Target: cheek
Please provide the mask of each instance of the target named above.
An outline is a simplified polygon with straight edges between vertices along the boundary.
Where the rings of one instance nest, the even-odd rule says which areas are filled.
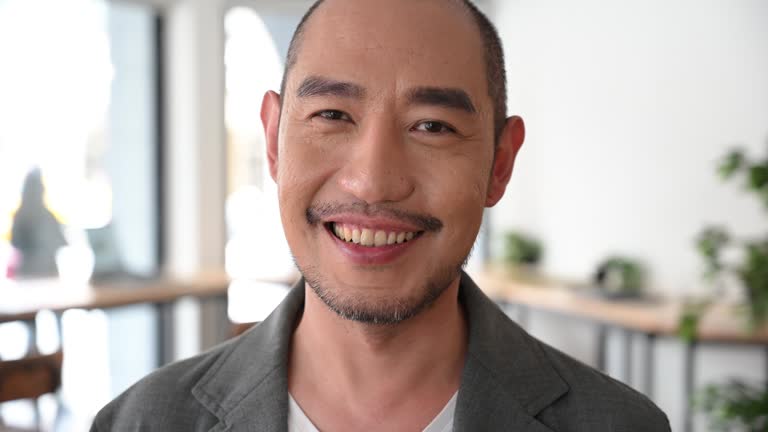
[[[329,142],[327,138],[319,137],[311,134],[289,133],[288,130],[301,131],[299,127],[293,126],[286,129],[280,138],[279,161],[277,175],[277,185],[282,217],[286,232],[299,233],[303,231],[311,231],[306,222],[306,210],[317,196],[319,191],[328,183],[338,165],[339,157],[338,151],[332,151],[336,146]]]
[[[430,177],[429,181],[425,182],[425,188],[434,189],[431,193],[442,197],[446,200],[454,202],[457,206],[476,207],[482,208],[486,198],[489,182],[489,178],[492,162],[492,155],[467,152],[433,159],[423,165],[429,167]]]
[[[314,185],[316,181],[317,173],[313,171],[311,161],[313,157],[312,147],[304,144],[303,140],[296,141],[301,138],[286,134],[281,137],[281,144],[279,152],[279,163],[277,173],[277,184],[280,209],[286,233],[288,237],[302,229],[306,225],[304,216],[309,200],[313,193]]]
[[[295,200],[300,199],[312,190],[313,186],[324,177],[325,173],[328,169],[327,164],[321,164],[317,161],[328,161],[327,147],[318,142],[317,138],[299,134],[284,133],[281,137],[281,144],[279,154],[280,163],[278,167],[278,185],[281,194],[286,195],[286,199]]]
[[[445,159],[439,163],[430,163],[429,178],[422,183],[431,207],[435,209],[436,215],[444,220],[448,242],[457,242],[462,244],[468,241],[473,242],[481,222],[487,193],[489,173],[491,163],[478,155]]]

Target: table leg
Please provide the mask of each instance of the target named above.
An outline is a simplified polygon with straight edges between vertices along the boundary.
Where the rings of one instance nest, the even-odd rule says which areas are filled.
[[[597,369],[605,373],[606,372],[606,349],[607,329],[604,324],[598,323],[597,326],[597,337],[596,360],[596,365]]]
[[[32,399],[32,402],[34,406],[34,413],[35,423],[37,430],[41,430],[42,426],[42,414],[40,406],[40,403],[38,399]]]
[[[208,323],[205,328],[201,328],[201,348],[204,350],[219,344],[232,336],[231,333],[230,322],[228,316],[228,299],[227,295],[224,295],[201,299],[201,306],[202,316],[201,323]]]
[[[58,342],[60,349],[63,349],[64,345],[63,321],[63,312],[56,312],[55,317],[56,329],[58,338]]]
[[[685,404],[684,432],[693,432],[693,409],[691,401],[694,391],[695,366],[695,352],[696,342],[687,342],[684,346],[684,389],[683,399]]]
[[[157,325],[157,367],[161,367],[173,361],[174,359],[174,328],[173,303],[158,303],[154,305],[156,313]]]
[[[632,386],[633,364],[633,351],[632,353],[633,345],[633,332],[628,329],[623,329],[623,343],[624,359],[623,371],[624,381],[627,385]]]
[[[765,348],[765,356],[766,368],[765,370],[766,374],[764,379],[767,384],[768,382],[768,345],[766,345]]]
[[[655,371],[654,367],[655,365],[655,347],[656,335],[649,333],[645,334],[645,355],[646,355],[644,367],[644,376],[645,382],[644,389],[646,396],[653,400]]]
[[[25,322],[28,332],[27,355],[34,355],[38,354],[37,336],[37,332],[36,319],[30,320]]]

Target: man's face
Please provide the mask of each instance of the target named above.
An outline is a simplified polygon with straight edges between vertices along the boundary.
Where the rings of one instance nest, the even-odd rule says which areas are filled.
[[[371,322],[397,322],[419,312],[454,281],[474,242],[486,204],[494,204],[501,196],[489,196],[489,181],[494,163],[493,109],[486,81],[484,51],[479,32],[467,12],[451,2],[400,0],[328,0],[308,22],[295,65],[290,73],[280,109],[275,95],[267,95],[264,108],[272,174],[278,185],[282,221],[295,261],[311,286],[332,309],[346,317]],[[280,112],[279,132],[274,116]]]

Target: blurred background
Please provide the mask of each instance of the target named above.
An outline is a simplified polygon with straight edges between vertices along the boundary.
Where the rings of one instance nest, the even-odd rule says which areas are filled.
[[[275,187],[267,173],[259,109],[264,91],[279,88],[288,43],[310,0],[0,0],[0,427],[84,432],[98,409],[144,375],[167,362],[194,355],[236,334],[238,324],[263,320],[280,300],[297,276],[280,226]],[[468,269],[511,316],[535,336],[649,395],[669,416],[673,430],[768,430],[768,330],[768,137],[768,3],[761,0],[581,1],[478,0],[498,27],[506,49],[510,112],[526,119],[528,135],[504,200],[488,214]],[[36,359],[52,377],[36,401],[9,396],[22,385],[11,379],[17,362]]]

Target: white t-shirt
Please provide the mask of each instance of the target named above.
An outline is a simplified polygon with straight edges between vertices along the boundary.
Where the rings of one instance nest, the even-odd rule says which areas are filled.
[[[288,432],[320,432],[312,423],[292,396],[289,393],[288,426]],[[451,432],[453,428],[453,423],[456,405],[458,391],[452,397],[441,411],[422,432]]]

